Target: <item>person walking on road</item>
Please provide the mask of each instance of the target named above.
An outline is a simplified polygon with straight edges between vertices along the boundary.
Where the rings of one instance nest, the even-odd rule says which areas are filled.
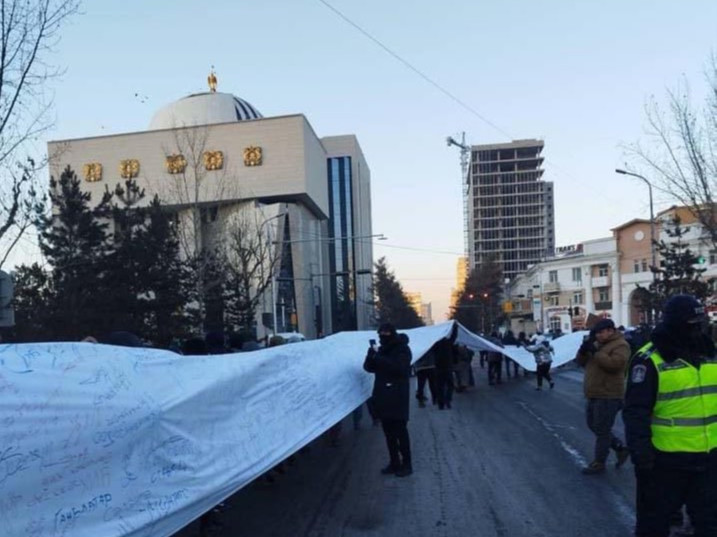
[[[395,327],[389,323],[385,323],[380,326],[378,331],[380,346],[376,349],[373,344],[368,351],[363,366],[366,371],[375,375],[372,397],[375,415],[381,420],[389,454],[389,464],[381,470],[382,475],[394,474],[399,477],[405,477],[413,472],[410,445],[410,440],[407,425],[409,417],[411,353],[406,335],[397,333]]]
[[[431,347],[414,365],[417,381],[417,386],[416,397],[420,408],[425,408],[427,399],[425,393],[425,388],[427,383],[432,403],[435,405],[437,401],[437,396],[435,384],[435,353]]]
[[[487,356],[489,385],[500,384],[502,383],[502,369],[503,355],[500,351],[490,350]],[[493,332],[488,340],[497,346],[501,346],[500,340],[497,333]]]
[[[540,343],[532,346],[527,346],[526,349],[533,354],[536,362],[537,374],[537,385],[536,390],[542,390],[543,379],[548,381],[551,391],[554,387],[554,383],[550,375],[550,370],[552,363],[552,358],[554,351],[548,340],[545,340]]]
[[[512,366],[513,371],[513,375],[516,379],[518,376],[518,363],[506,355],[504,357],[506,378],[510,378],[511,376],[510,371]],[[503,346],[518,346],[519,343],[514,334],[511,330],[507,330],[502,338],[502,342]]]
[[[637,352],[630,363],[623,414],[627,442],[635,469],[637,483],[636,494],[637,523],[635,535],[642,537],[667,537],[670,533],[670,518],[685,504],[695,529],[694,537],[712,537],[717,535],[717,356],[714,343],[704,330],[707,321],[703,305],[691,295],[675,295],[665,303],[662,320],[652,333],[650,341]]]
[[[624,390],[624,375],[630,356],[630,347],[611,319],[602,319],[596,323],[590,334],[582,344],[576,357],[577,364],[585,368],[584,381],[584,391],[587,402],[586,416],[588,427],[596,437],[593,461],[581,471],[585,474],[590,475],[604,473],[606,461],[612,447],[617,456],[617,468],[627,460],[629,454],[624,444],[612,431],[617,414],[622,409]]]
[[[451,409],[452,399],[454,389],[453,370],[455,358],[454,353],[454,345],[457,335],[457,325],[454,325],[450,337],[443,338],[434,344],[432,348],[435,354],[435,378],[439,410],[447,409]]]

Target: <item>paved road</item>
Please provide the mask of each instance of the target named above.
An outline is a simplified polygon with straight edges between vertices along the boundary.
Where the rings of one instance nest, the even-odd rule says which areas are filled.
[[[331,448],[322,438],[312,444],[308,453],[299,454],[294,465],[272,485],[261,479],[234,495],[218,518],[224,528],[213,535],[264,537],[373,537],[451,536],[562,537],[628,537],[634,524],[634,480],[630,463],[618,471],[612,466],[603,476],[582,476],[579,468],[591,459],[593,438],[585,426],[580,372],[572,370],[558,372],[554,391],[534,391],[534,378],[511,379],[496,387],[487,386],[484,370],[476,369],[479,386],[467,393],[456,394],[452,410],[412,407],[409,425],[414,456],[414,474],[406,479],[379,475],[379,469],[387,462],[382,432],[365,417],[360,430],[354,432],[350,419],[345,420],[340,446]],[[197,537],[199,532],[197,522],[178,533],[175,537]]]

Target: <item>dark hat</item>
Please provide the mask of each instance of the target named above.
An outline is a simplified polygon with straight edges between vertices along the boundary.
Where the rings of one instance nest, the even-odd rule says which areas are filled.
[[[603,330],[608,329],[615,329],[615,324],[612,319],[605,318],[598,321],[594,326],[591,331],[595,334]]]
[[[394,325],[390,323],[382,323],[379,327],[377,331],[379,333],[389,333],[393,335],[397,334],[396,333],[396,329]]]
[[[704,319],[705,313],[704,307],[694,296],[685,294],[671,296],[666,303],[663,312],[663,322],[668,325],[675,326],[700,322]]]
[[[132,347],[143,347],[141,339],[136,335],[130,332],[124,331],[114,331],[107,334],[99,340],[101,343],[109,345]]]

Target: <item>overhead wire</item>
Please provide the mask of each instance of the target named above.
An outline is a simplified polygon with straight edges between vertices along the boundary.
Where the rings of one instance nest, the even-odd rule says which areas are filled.
[[[464,109],[495,130],[511,140],[516,139],[510,133],[489,119],[415,66],[393,50],[326,0],[316,0],[327,8],[378,46],[388,54]],[[603,198],[613,202],[605,209],[615,214],[619,205],[618,200],[613,199],[602,190],[598,190],[592,183],[582,180],[550,159],[544,161],[573,180],[583,183],[595,192],[600,194]]]

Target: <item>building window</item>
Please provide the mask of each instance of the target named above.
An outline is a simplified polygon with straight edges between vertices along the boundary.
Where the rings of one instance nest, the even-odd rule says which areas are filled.
[[[641,262],[642,268],[642,272],[648,272],[648,266],[647,259],[642,259],[642,264]]]
[[[532,298],[533,296],[533,290],[534,289],[530,288],[528,289],[526,294],[527,298]]]
[[[549,299],[549,305],[552,306],[558,306],[559,304],[559,296],[555,295],[557,296],[550,296]]]
[[[573,294],[573,304],[582,304],[583,302],[583,293],[581,292],[577,292]]]
[[[598,276],[600,277],[604,277],[608,276],[608,265],[604,264],[606,265],[599,265],[598,270]]]
[[[554,331],[561,329],[561,321],[559,316],[555,316],[550,318],[549,325],[550,325],[550,329]]]
[[[581,282],[581,275],[582,273],[581,268],[577,267],[579,268],[573,268],[572,271],[572,280],[576,282]]]
[[[634,260],[634,273],[639,273],[640,271],[640,264],[638,259]]]
[[[609,293],[609,289],[607,288],[600,288],[599,291],[599,302],[606,302],[610,300]]]
[[[557,283],[558,281],[558,271],[556,270],[553,270],[549,271],[549,282],[552,283]]]

